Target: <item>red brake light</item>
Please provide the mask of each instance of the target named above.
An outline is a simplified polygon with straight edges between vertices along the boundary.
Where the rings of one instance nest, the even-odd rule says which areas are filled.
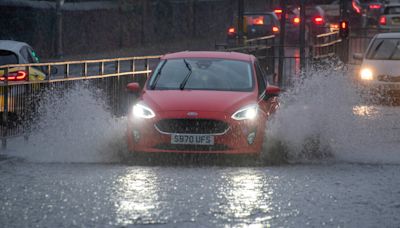
[[[324,20],[321,16],[317,16],[313,18],[313,22],[318,25],[323,25],[324,24]]]
[[[8,77],[8,81],[21,81],[26,79],[27,75],[26,71],[18,70],[20,71],[14,72],[9,73],[7,79]],[[0,80],[3,81],[5,80],[5,78],[3,75],[1,78],[0,76]]]
[[[380,9],[381,7],[381,5],[379,4],[373,4],[369,5],[369,8],[372,9]]]
[[[274,26],[273,25],[272,30],[274,33],[278,33],[279,32],[279,28],[276,26]]]
[[[299,24],[300,22],[300,18],[298,17],[294,17],[293,20],[294,25],[295,24]]]
[[[379,20],[379,24],[382,25],[386,25],[387,21],[386,20],[386,16],[381,16]]]
[[[276,9],[273,11],[277,14],[282,14],[283,10],[281,9]]]
[[[274,12],[277,16],[280,21],[283,11],[282,9],[275,9]]]
[[[234,27],[230,27],[228,30],[228,34],[231,35],[235,34],[236,33],[236,29]]]

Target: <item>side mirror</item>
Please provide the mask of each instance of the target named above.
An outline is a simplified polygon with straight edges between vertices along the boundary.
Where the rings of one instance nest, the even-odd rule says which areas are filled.
[[[140,85],[138,84],[140,83],[134,82],[133,83],[129,83],[126,87],[127,91],[131,93],[136,93],[134,94],[140,93],[141,89]]]
[[[281,91],[281,89],[279,87],[270,85],[268,87],[267,85],[266,92],[266,98],[269,99],[269,98],[279,96],[279,95]]]
[[[363,54],[361,53],[354,53],[353,55],[353,59],[358,60],[362,60],[363,58]]]

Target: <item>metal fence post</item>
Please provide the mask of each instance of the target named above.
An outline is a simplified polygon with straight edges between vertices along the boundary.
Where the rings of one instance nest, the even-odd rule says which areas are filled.
[[[3,106],[4,106],[3,110],[3,114],[2,118],[3,124],[5,127],[3,130],[2,139],[2,149],[6,149],[7,148],[7,144],[8,128],[9,127],[8,120],[8,74],[9,70],[7,66],[5,69],[4,75],[5,77],[3,91]]]
[[[286,13],[287,9],[286,4],[286,0],[280,0],[280,4],[282,9],[281,19],[281,23],[280,25],[281,29],[279,47],[279,53],[278,72],[278,84],[281,88],[283,85],[283,73],[284,57],[285,53],[284,52],[285,36],[286,18]]]

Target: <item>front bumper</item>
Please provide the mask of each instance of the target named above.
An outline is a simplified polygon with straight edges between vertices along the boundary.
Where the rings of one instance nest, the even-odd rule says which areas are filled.
[[[195,145],[171,144],[171,132],[164,132],[157,128],[157,123],[162,120],[169,119],[176,119],[184,121],[190,119],[185,116],[187,112],[183,112],[176,114],[169,113],[165,113],[152,119],[140,119],[128,118],[127,138],[129,151],[141,152],[176,153],[196,153],[219,154],[258,154],[261,150],[266,125],[261,116],[254,120],[249,120],[237,121],[230,118],[230,116],[213,113],[200,113],[196,119],[220,121],[226,123],[227,128],[222,132],[209,134],[214,136],[214,145]],[[251,133],[255,134],[254,141],[250,144],[247,139]]]
[[[396,102],[400,101],[400,82],[385,82],[377,81],[373,80],[375,81],[362,81],[359,83],[361,87],[362,92],[366,95],[367,95],[369,99],[374,100],[385,101],[389,101],[391,102],[396,101]]]

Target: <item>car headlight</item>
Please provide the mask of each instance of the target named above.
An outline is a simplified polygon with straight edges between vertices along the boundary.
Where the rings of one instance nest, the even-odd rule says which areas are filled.
[[[235,112],[231,117],[236,120],[242,120],[249,119],[249,120],[253,119],[257,116],[258,110],[258,105],[251,105],[244,107]]]
[[[361,69],[360,74],[361,79],[364,80],[369,80],[367,81],[373,80],[373,74],[372,70],[368,68],[363,68],[365,69]]]
[[[142,104],[137,104],[133,106],[133,116],[137,118],[144,118],[149,119],[154,117],[155,115],[154,111]]]

